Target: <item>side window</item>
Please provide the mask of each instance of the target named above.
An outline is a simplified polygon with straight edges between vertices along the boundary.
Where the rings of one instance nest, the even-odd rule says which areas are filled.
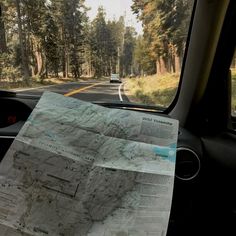
[[[231,101],[232,106],[231,111],[232,117],[236,118],[236,52],[235,52],[232,62],[231,66],[232,82],[232,103]]]

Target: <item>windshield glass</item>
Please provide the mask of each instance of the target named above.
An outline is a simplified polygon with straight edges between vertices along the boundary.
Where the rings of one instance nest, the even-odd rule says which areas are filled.
[[[168,107],[174,98],[178,87],[188,31],[193,4],[191,0],[92,0],[18,0],[14,1],[4,0],[0,4],[0,88],[6,90],[12,90],[22,94],[41,95],[45,90],[55,92],[87,101],[119,101]]]

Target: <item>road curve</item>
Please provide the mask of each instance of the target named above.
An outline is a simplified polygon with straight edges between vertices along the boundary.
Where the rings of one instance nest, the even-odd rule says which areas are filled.
[[[123,86],[120,85],[122,84],[116,84],[112,83],[112,85],[109,81],[105,81],[93,80],[92,81],[80,82],[72,82],[63,84],[47,86],[31,89],[26,89],[18,90],[17,93],[31,95],[40,95],[45,91],[51,91],[57,93],[62,94],[69,97],[72,97],[86,101],[94,102],[97,101],[128,101],[128,99],[124,94],[123,90]]]

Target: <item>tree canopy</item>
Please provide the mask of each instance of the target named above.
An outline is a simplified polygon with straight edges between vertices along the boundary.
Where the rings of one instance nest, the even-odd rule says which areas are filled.
[[[143,45],[148,45],[148,50],[145,50],[144,54],[148,54],[150,59],[150,63],[147,64],[148,67],[146,68],[142,66],[144,70],[150,71],[150,65],[152,60],[156,61],[155,67],[157,73],[174,72],[178,71],[180,68],[185,46],[186,39],[188,31],[191,12],[193,1],[185,0],[133,0],[132,11],[136,14],[138,19],[142,22],[143,26],[144,35],[143,36]]]
[[[186,0],[133,0],[132,11],[143,24],[143,35],[138,35],[134,27],[125,25],[125,16],[121,15],[119,19],[107,20],[106,11],[102,6],[98,8],[96,17],[93,21],[89,20],[87,13],[89,9],[86,6],[85,0],[39,0],[35,1],[29,0],[1,0],[0,7],[0,79],[10,79],[15,80],[21,77],[28,84],[30,77],[42,80],[48,76],[57,77],[61,76],[74,78],[76,80],[82,76],[98,77],[108,76],[112,73],[118,73],[122,76],[161,73],[178,71],[182,60],[188,27],[188,23],[191,12],[191,3]]]

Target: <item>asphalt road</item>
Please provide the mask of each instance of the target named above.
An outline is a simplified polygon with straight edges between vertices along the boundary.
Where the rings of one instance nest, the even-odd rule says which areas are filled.
[[[31,89],[26,89],[18,90],[17,93],[25,94],[30,95],[40,95],[45,91],[49,91],[65,95],[66,96],[72,97],[86,101],[91,101],[89,102],[98,101],[129,101],[127,97],[124,95],[123,88],[123,84],[115,83],[111,83],[108,81],[98,81],[92,80],[94,81],[78,82],[74,82],[63,84],[57,85],[47,86]]]

